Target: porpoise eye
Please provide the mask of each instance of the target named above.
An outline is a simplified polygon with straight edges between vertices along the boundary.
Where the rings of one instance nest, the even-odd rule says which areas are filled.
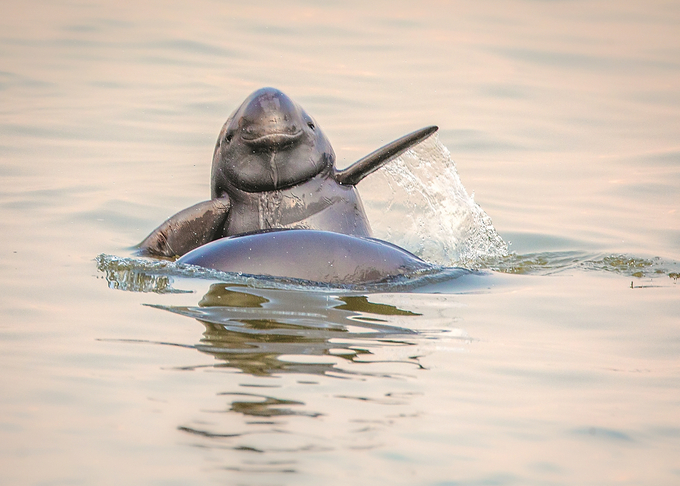
[[[306,124],[313,130],[315,130],[315,126],[313,122],[310,121]]]
[[[229,132],[226,134],[225,141],[226,143],[230,143],[234,136],[234,134],[233,132]]]

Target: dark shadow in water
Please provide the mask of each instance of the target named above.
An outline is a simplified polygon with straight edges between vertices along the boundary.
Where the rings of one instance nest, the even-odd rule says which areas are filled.
[[[198,320],[205,328],[201,342],[193,347],[204,353],[214,356],[218,361],[215,367],[237,368],[245,373],[256,376],[268,376],[281,373],[299,373],[345,377],[358,374],[337,367],[336,361],[363,362],[371,353],[370,348],[381,346],[411,346],[418,333],[410,329],[389,324],[389,316],[418,316],[419,314],[390,305],[370,302],[367,296],[335,296],[319,293],[251,288],[232,284],[214,284],[196,307],[164,306],[156,305],[152,306]],[[420,367],[416,357],[404,361]]]

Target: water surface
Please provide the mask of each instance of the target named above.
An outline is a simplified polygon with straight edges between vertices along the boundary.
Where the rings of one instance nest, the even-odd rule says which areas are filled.
[[[680,259],[680,43],[678,2],[528,1],[490,2],[340,2],[262,2],[254,6],[232,2],[16,2],[5,5],[0,23],[0,276],[0,412],[0,484],[344,484],[639,484],[674,485],[680,481],[680,348],[678,263]],[[169,215],[209,196],[209,170],[214,143],[222,123],[250,92],[264,85],[282,89],[314,116],[333,144],[341,168],[407,132],[433,123],[440,126],[439,140],[449,151],[464,187],[490,218],[512,254],[476,263],[487,272],[470,281],[457,280],[408,291],[355,292],[263,286],[256,281],[236,282],[136,273],[135,287],[116,288],[117,276],[98,267],[97,254],[131,257],[131,248]],[[422,228],[414,208],[388,174],[374,174],[358,185],[377,233],[403,245],[440,238],[441,226]]]

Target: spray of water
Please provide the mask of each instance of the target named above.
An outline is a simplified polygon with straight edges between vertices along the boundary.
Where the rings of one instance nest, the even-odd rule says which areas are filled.
[[[447,148],[441,144],[435,135],[402,155],[366,180],[362,186],[362,193],[373,229],[376,237],[387,240],[405,248],[426,260],[441,265],[477,268],[490,259],[495,259],[508,255],[508,247],[493,226],[491,219],[467,192],[460,180],[455,165]]]

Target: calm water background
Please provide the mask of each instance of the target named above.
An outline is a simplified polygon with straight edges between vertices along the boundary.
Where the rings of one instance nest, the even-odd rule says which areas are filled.
[[[680,253],[680,7],[677,2],[545,1],[407,2],[209,2],[3,2],[0,20],[0,391],[0,484],[504,484],[530,485],[680,484],[680,286],[667,273],[677,272]],[[494,274],[474,292],[376,294],[343,301],[332,295],[226,289],[234,313],[211,316],[229,325],[205,326],[177,311],[221,290],[207,282],[179,281],[174,287],[196,291],[185,295],[111,290],[93,260],[98,253],[124,255],[168,215],[209,196],[209,169],[215,139],[224,120],[253,89],[275,85],[301,103],[329,135],[342,167],[405,132],[436,123],[466,186],[522,261],[527,275]],[[250,331],[260,334],[256,346],[228,329],[245,323],[238,309],[251,312]],[[319,325],[339,325],[342,331],[313,334],[297,314],[304,311]],[[621,265],[580,264],[624,253]],[[370,323],[403,329],[376,336],[366,330]],[[290,329],[288,339],[270,337],[269,325]],[[559,272],[550,270],[562,257],[578,262]],[[360,186],[369,197],[379,189],[368,179]],[[374,203],[368,207],[373,221],[382,216]],[[174,313],[140,304],[173,306]]]

